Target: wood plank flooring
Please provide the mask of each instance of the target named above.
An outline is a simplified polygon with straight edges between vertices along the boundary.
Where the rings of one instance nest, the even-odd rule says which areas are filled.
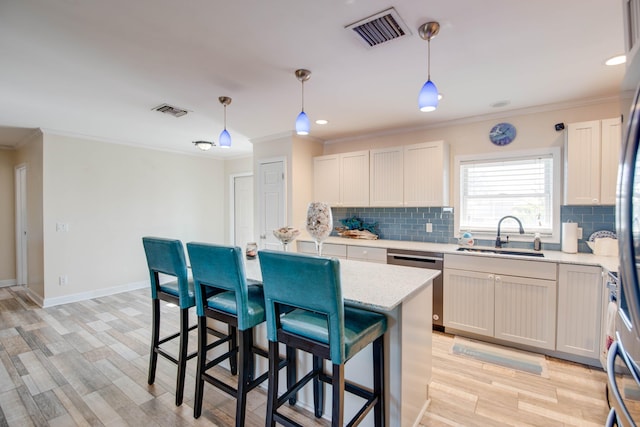
[[[147,385],[150,313],[149,291],[141,290],[43,309],[31,302],[21,287],[0,288],[0,426],[230,426],[234,425],[235,400],[206,384],[203,414],[197,421],[192,415],[195,367],[195,359],[189,361],[184,404],[179,408],[174,406],[175,366],[160,357],[155,385]],[[443,334],[434,334],[434,356],[433,379],[430,389],[431,403],[422,421],[423,426],[592,426],[603,425],[608,410],[605,398],[605,376],[602,371],[550,358],[548,379],[449,354],[453,337]],[[263,390],[254,390],[250,395],[246,426],[263,426],[266,396]],[[177,329],[178,309],[162,304],[163,333]],[[290,412],[305,426],[328,425],[323,419],[319,421],[302,409],[296,408]],[[196,340],[193,333],[190,345],[195,350]],[[220,369],[219,374],[233,380],[224,370]]]

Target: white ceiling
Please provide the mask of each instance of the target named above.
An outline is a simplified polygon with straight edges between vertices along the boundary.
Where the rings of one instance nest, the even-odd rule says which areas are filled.
[[[337,140],[400,128],[431,126],[444,122],[483,115],[507,114],[511,110],[564,102],[576,102],[618,95],[625,66],[604,67],[604,59],[624,51],[621,2],[608,0],[448,0],[185,0],[0,0],[0,145],[15,145],[32,128],[149,147],[195,153],[194,140],[217,140],[222,127],[223,108],[216,99],[223,94],[234,98],[227,110],[227,126],[234,140],[231,150],[217,148],[205,153],[209,156],[234,157],[251,153],[251,139],[291,132],[300,109],[300,84],[293,74],[296,68],[310,68],[312,77],[305,85],[305,110],[312,120],[323,118],[330,121],[326,126],[312,124],[311,136],[325,140]],[[393,6],[413,34],[373,48],[368,48],[344,26]],[[431,42],[431,77],[444,97],[435,113],[420,113],[417,107],[417,95],[427,76],[427,43],[418,36],[417,27],[432,19],[441,22],[440,34]],[[185,117],[177,118],[151,110],[164,102],[190,111]],[[490,105],[500,101],[510,101],[507,107],[495,108]]]

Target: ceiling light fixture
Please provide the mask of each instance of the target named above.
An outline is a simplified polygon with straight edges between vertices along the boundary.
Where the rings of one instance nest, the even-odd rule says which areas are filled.
[[[422,39],[427,40],[428,44],[428,79],[423,86],[419,94],[418,102],[420,111],[425,112],[434,111],[438,105],[438,92],[437,88],[430,78],[430,40],[438,34],[440,27],[439,22],[427,22],[419,27],[418,31]]]
[[[626,62],[626,55],[618,55],[608,59],[605,61],[605,65],[609,66],[613,66],[623,64]]]
[[[224,96],[220,96],[218,99],[220,103],[224,106],[224,129],[221,133],[219,137],[219,143],[220,147],[225,148],[231,148],[231,137],[229,133],[226,128],[226,109],[228,105],[232,102],[232,98]]]
[[[197,140],[199,141],[193,141],[193,142],[200,150],[205,151],[209,150],[212,146],[216,145],[213,142],[201,140]]]
[[[319,119],[314,122],[319,125],[324,125],[328,124],[328,120],[324,119]]]
[[[308,135],[310,130],[310,123],[309,119],[307,115],[304,111],[304,82],[310,79],[311,71],[304,69],[299,69],[295,71],[296,78],[301,82],[302,88],[302,100],[301,104],[302,106],[300,114],[298,115],[295,123],[296,133],[299,135]]]

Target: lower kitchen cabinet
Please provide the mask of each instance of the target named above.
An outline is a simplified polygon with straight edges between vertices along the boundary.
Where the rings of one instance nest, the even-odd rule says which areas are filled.
[[[494,337],[501,339],[518,343],[551,350],[555,349],[556,303],[556,280],[544,280],[511,276],[495,275],[495,318]]]
[[[602,311],[602,271],[601,267],[567,264],[560,264],[558,279],[558,309],[556,350],[568,353],[595,359],[599,358]]]
[[[444,263],[444,327],[540,348],[553,350],[555,345],[556,319],[556,263],[447,254]]]
[[[445,256],[445,266],[443,274],[443,282],[444,324],[445,328],[453,328],[459,330],[487,336],[493,336],[494,330],[494,275],[480,272],[452,269],[446,267],[447,256]]]

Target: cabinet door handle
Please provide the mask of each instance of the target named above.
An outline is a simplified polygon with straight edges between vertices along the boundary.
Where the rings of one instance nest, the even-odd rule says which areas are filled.
[[[497,282],[501,282],[501,276],[495,276],[495,281]]]
[[[489,274],[491,275],[488,275],[488,279],[490,280],[494,280],[494,276],[495,277],[493,274]]]

